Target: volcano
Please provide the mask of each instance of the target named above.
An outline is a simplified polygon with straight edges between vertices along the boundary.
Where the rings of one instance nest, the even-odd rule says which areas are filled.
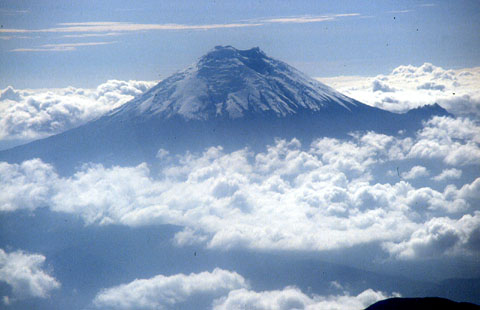
[[[224,149],[231,150],[246,147],[256,150],[263,148],[277,138],[297,138],[306,146],[315,138],[327,136],[342,137],[351,132],[369,130],[390,134],[394,134],[401,130],[412,133],[420,127],[422,121],[436,115],[448,115],[439,105],[427,106],[402,114],[396,114],[366,105],[346,96],[327,86],[307,76],[284,62],[269,57],[258,48],[239,50],[229,46],[217,46],[189,67],[165,79],[140,96],[99,118],[81,126],[53,136],[0,152],[0,161],[17,162],[32,158],[40,158],[46,162],[53,163],[61,173],[71,172],[77,166],[86,162],[98,162],[106,165],[119,164],[135,164],[155,161],[158,150],[164,149],[174,153],[203,151],[206,147],[221,145]]]

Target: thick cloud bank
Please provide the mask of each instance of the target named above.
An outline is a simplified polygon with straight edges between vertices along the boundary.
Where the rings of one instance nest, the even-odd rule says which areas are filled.
[[[410,65],[397,67],[390,74],[373,77],[349,76],[326,78],[317,78],[321,81],[347,95],[367,104],[394,112],[404,112],[410,109],[429,104],[437,103],[453,114],[461,116],[470,116],[480,118],[480,72],[480,67],[452,70],[445,69],[426,63],[418,67]]]
[[[52,290],[60,288],[60,283],[53,277],[46,272],[42,268],[46,258],[40,254],[31,254],[20,251],[17,251],[8,253],[1,249],[0,250],[0,281],[7,283],[11,287],[14,298],[22,298],[33,297],[46,298]],[[9,303],[10,298],[5,296],[3,299],[4,303]]]
[[[71,87],[60,89],[36,90],[17,90],[10,86],[0,92],[0,140],[29,140],[36,139],[59,133],[82,124],[99,116],[125,103],[154,85],[154,81],[126,81],[110,80],[94,89],[84,89]]]
[[[159,162],[163,167],[160,175],[152,175],[147,163],[133,167],[105,167],[99,164],[85,165],[71,177],[59,177],[52,166],[36,159],[17,164],[0,163],[0,187],[7,190],[0,191],[0,210],[7,212],[48,206],[52,211],[79,214],[87,224],[96,225],[118,224],[132,226],[156,224],[172,224],[184,227],[174,238],[176,245],[200,244],[209,248],[247,248],[259,250],[297,250],[320,251],[345,248],[368,243],[381,244],[385,252],[396,259],[432,258],[446,256],[473,256],[479,254],[478,234],[480,230],[480,178],[466,177],[460,180],[463,172],[479,168],[480,154],[479,127],[469,119],[442,117],[436,117],[424,124],[414,137],[390,136],[371,132],[354,134],[350,140],[322,138],[315,141],[307,148],[303,148],[298,140],[279,140],[265,151],[255,154],[245,148],[231,153],[224,153],[221,147],[213,147],[200,154],[186,154],[175,158],[161,151]],[[456,185],[445,182],[456,177]]]
[[[243,277],[235,272],[228,271],[217,268],[211,272],[192,273],[188,275],[180,274],[169,276],[158,275],[149,279],[137,279],[129,283],[105,289],[98,293],[93,302],[97,308],[106,309],[175,309],[177,305],[183,302],[194,300],[200,296],[207,297],[211,302],[213,310],[253,309],[264,310],[280,310],[301,309],[312,310],[316,309],[329,310],[343,309],[347,310],[362,309],[373,303],[389,297],[389,295],[369,289],[353,297],[345,291],[342,295],[319,296],[317,295],[309,296],[296,287],[287,287],[282,290],[264,291],[259,292],[249,289],[247,282]]]

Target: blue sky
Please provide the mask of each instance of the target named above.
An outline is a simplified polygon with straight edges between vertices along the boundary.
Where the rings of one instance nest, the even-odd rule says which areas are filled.
[[[241,49],[259,46],[269,55],[287,62],[312,76],[371,75],[388,72],[400,65],[420,65],[426,62],[452,69],[478,66],[480,62],[478,31],[480,27],[480,5],[478,1],[298,1],[104,1],[3,1],[0,5],[0,65],[2,69],[0,88],[11,85],[17,88],[67,87],[94,87],[110,79],[154,80],[163,78],[187,66],[216,45],[232,45]]]

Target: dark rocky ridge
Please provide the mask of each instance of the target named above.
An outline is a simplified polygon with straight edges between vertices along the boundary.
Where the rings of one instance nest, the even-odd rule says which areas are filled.
[[[480,309],[480,306],[471,303],[461,302],[456,302],[448,299],[435,297],[427,297],[425,298],[392,298],[380,301],[366,308],[365,310],[402,310],[406,309],[411,310],[436,310],[440,309],[451,310],[476,310]]]

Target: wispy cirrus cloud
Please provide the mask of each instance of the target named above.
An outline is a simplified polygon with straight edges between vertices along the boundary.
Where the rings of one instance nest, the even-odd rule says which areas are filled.
[[[29,10],[23,10],[5,9],[0,9],[0,14],[3,15],[8,15],[12,16],[13,15],[17,15],[29,13]]]
[[[263,23],[298,23],[296,24],[313,23],[331,21],[335,20],[339,18],[346,17],[360,16],[360,13],[342,13],[344,14],[321,15],[309,15],[289,16],[261,19],[260,22]]]
[[[411,12],[413,10],[404,9],[406,10],[397,10],[389,11],[388,13],[396,14],[400,14],[407,13]]]
[[[7,28],[0,29],[0,33],[101,33],[105,32],[109,33],[116,32],[114,33],[128,32],[162,30],[206,30],[228,28],[256,27],[271,23],[308,23],[329,21],[344,17],[359,16],[359,13],[341,13],[343,14],[321,15],[288,16],[267,18],[258,20],[248,20],[241,22],[228,23],[198,24],[194,25],[172,23],[158,24],[128,23],[130,22],[83,22],[59,23],[56,27],[37,29]]]
[[[35,33],[40,34],[63,34],[62,38],[79,38],[119,36],[124,34],[136,32],[155,31],[181,31],[226,29],[253,27],[258,27],[270,24],[277,24],[294,23],[298,24],[323,22],[336,20],[342,18],[356,16],[360,16],[360,13],[344,13],[340,14],[320,15],[285,16],[283,17],[274,17],[252,20],[245,20],[237,22],[227,23],[197,24],[181,24],[177,23],[151,24],[123,22],[97,21],[99,22],[78,22],[58,23],[53,27],[36,29],[16,28],[0,28],[0,34],[5,34],[0,39],[7,40],[26,34]],[[90,46],[110,44],[115,42],[88,42],[86,43],[75,43],[47,44],[37,47],[25,47],[12,49],[13,52],[45,52],[72,51],[81,46]]]
[[[74,51],[79,47],[92,46],[107,45],[117,43],[113,41],[109,42],[93,42],[75,43],[71,43],[49,44],[44,44],[39,47],[31,48],[19,48],[11,50],[13,52],[44,52],[57,51],[55,52]]]
[[[260,23],[237,23],[215,24],[192,25],[180,24],[146,24],[117,22],[82,22],[80,23],[63,23],[56,25],[60,27],[37,29],[18,29],[10,28],[0,29],[0,33],[79,33],[77,32],[86,33],[119,32],[145,31],[154,30],[205,30],[225,28],[254,27],[264,25]]]
[[[287,17],[277,18],[267,19],[263,20],[263,22],[270,23],[302,23],[321,22],[333,20],[334,20],[334,16],[300,16],[296,17]]]
[[[107,33],[92,33],[76,34],[72,34],[64,35],[61,37],[68,38],[77,38],[96,37],[105,37],[118,36],[122,35],[122,33],[116,32],[111,32]]]

